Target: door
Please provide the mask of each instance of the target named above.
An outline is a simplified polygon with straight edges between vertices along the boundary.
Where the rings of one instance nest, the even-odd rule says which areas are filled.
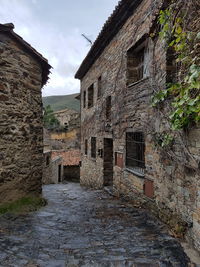
[[[104,169],[104,186],[112,186],[113,182],[113,139],[108,138],[104,138],[104,161],[103,165]]]
[[[61,180],[61,165],[59,165],[58,168],[58,181],[60,184]]]

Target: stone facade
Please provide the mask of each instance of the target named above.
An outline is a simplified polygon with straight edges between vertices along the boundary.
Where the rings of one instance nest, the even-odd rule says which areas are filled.
[[[52,156],[51,156],[53,160],[58,157],[61,157],[62,159],[63,171],[63,180],[70,181],[80,181],[80,166],[81,156],[80,149],[70,149],[66,151],[65,150],[61,150],[57,151],[53,150],[52,152]]]
[[[155,143],[155,133],[163,133],[167,123],[159,110],[151,108],[151,97],[155,88],[165,88],[167,72],[167,54],[162,41],[158,38],[149,38],[156,17],[162,5],[162,1],[147,0],[143,1],[126,1],[122,0],[112,15],[104,26],[102,31],[76,74],[76,78],[81,79],[81,151],[82,157],[81,178],[81,184],[89,187],[100,188],[108,185],[112,185],[114,192],[118,196],[122,195],[133,199],[137,197],[149,207],[163,220],[177,230],[187,228],[187,237],[200,250],[200,178],[199,174],[200,150],[199,144],[200,136],[200,131],[198,127],[189,131],[189,135],[185,134],[184,139],[188,146],[191,157],[186,158],[181,145],[181,139],[177,133],[174,155],[180,161],[175,161]],[[137,70],[139,75],[141,59],[143,68],[141,77],[135,77],[135,65],[138,60]],[[136,155],[134,161],[129,156],[129,152],[132,156],[134,148]],[[125,13],[125,9],[130,11]],[[144,155],[141,154],[144,149]]]
[[[60,156],[52,157],[52,152],[50,151],[46,151],[43,155],[43,175],[42,182],[47,185],[50,184],[55,184],[59,183],[63,181],[63,168],[62,157]]]
[[[68,109],[65,109],[60,111],[54,112],[55,117],[59,120],[60,124],[60,125],[57,129],[51,130],[44,129],[44,149],[51,150],[65,150],[67,151],[73,149],[80,149],[80,112]]]
[[[42,176],[43,148],[42,105],[41,88],[47,82],[50,67],[47,61],[34,49],[13,31],[13,24],[0,25],[0,91],[0,202],[14,201],[15,200],[29,194],[33,195],[37,195],[41,193]]]
[[[76,126],[80,126],[80,113],[74,110],[69,109],[65,109],[63,110],[62,110],[54,112],[55,117],[59,120],[61,126],[67,126],[71,128],[74,128],[75,124]]]

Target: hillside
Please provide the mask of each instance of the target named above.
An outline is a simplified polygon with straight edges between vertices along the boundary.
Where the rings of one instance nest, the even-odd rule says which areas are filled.
[[[78,94],[70,94],[72,95],[67,95],[51,96],[43,97],[43,103],[44,107],[48,105],[52,105],[51,106],[54,111],[57,111],[68,108],[71,109],[73,109],[77,111],[80,111],[80,101],[75,98]]]

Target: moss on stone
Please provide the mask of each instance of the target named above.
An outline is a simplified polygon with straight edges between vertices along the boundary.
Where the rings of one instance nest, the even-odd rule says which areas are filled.
[[[20,199],[13,202],[1,204],[0,207],[0,215],[3,214],[10,212],[11,213],[24,213],[38,210],[41,207],[46,205],[47,203],[47,202],[44,198],[38,197],[31,197],[27,196],[29,197],[24,197]]]

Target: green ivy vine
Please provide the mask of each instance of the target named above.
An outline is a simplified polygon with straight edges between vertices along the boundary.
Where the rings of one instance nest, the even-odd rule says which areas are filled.
[[[169,118],[172,130],[178,130],[188,128],[193,123],[197,124],[200,120],[200,73],[199,56],[197,52],[199,48],[200,36],[200,32],[195,32],[187,30],[187,24],[185,27],[185,13],[180,11],[178,13],[176,8],[174,9],[175,0],[167,9],[160,11],[159,18],[159,22],[161,29],[159,36],[166,42],[166,49],[171,48],[175,52],[176,58],[176,63],[178,66],[177,81],[174,83],[167,84],[167,88],[154,94],[152,98],[152,106],[155,107],[169,98],[171,113],[169,114]]]

